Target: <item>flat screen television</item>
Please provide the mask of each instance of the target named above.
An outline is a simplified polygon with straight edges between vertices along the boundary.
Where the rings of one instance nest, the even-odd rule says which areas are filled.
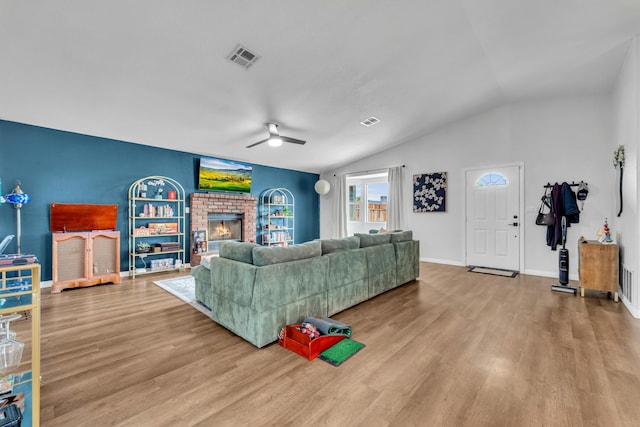
[[[208,157],[201,157],[199,161],[198,176],[198,189],[204,191],[225,192],[246,193],[250,193],[252,176],[252,166],[250,165],[228,160]]]

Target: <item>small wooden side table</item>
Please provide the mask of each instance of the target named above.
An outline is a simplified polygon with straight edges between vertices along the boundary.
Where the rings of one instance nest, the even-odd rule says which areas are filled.
[[[584,297],[584,288],[605,291],[614,294],[614,301],[618,302],[619,263],[618,248],[617,244],[603,244],[595,240],[586,240],[581,238],[578,242],[579,254],[579,275],[581,291],[581,296]]]

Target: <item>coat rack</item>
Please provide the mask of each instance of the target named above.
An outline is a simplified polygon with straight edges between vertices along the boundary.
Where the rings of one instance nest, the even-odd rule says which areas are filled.
[[[574,182],[576,181],[573,181],[569,184],[568,185],[572,187],[576,187],[580,185],[581,184]],[[553,188],[554,184],[546,183],[548,184],[544,185],[544,188]],[[588,185],[589,184],[585,182],[584,184]]]

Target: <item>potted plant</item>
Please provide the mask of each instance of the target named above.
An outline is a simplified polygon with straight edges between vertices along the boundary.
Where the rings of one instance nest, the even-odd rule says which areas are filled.
[[[283,216],[292,216],[292,212],[288,207],[284,207],[282,211]]]
[[[151,247],[149,243],[143,242],[141,242],[137,244],[136,252],[141,253],[147,253],[151,251]]]

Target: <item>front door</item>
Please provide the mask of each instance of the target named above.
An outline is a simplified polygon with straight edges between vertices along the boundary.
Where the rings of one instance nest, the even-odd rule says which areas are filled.
[[[478,266],[519,271],[520,265],[520,166],[509,166],[500,168],[471,170],[466,171],[466,264],[470,266]]]

